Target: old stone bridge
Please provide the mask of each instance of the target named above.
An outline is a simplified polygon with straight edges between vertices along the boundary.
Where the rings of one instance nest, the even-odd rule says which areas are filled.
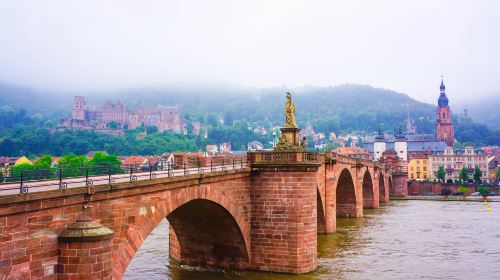
[[[337,155],[332,153],[320,154],[305,152],[260,152],[248,154],[248,163],[246,168],[114,184],[21,194],[0,196],[0,279],[121,279],[134,255],[153,229],[165,218],[170,222],[170,256],[181,263],[194,266],[213,267],[293,273],[305,273],[317,268],[317,234],[336,232],[336,217],[362,217],[364,208],[378,208],[380,203],[387,202],[393,178],[388,170],[372,162]]]

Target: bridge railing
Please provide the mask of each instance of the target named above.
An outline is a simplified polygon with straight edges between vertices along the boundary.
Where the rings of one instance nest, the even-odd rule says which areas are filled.
[[[11,167],[0,171],[0,195],[19,193],[25,194],[31,191],[60,190],[64,190],[70,187],[80,187],[84,186],[91,187],[95,185],[111,185],[124,182],[132,182],[140,180],[150,180],[159,178],[163,178],[220,171],[233,170],[246,168],[247,162],[246,158],[228,157],[215,158],[217,159],[203,158],[189,159],[174,163],[160,164],[148,162],[139,164],[108,164],[73,166],[60,166],[48,168],[36,168],[31,166]]]
[[[323,159],[322,155],[315,152],[311,152],[277,151],[264,151],[260,152],[248,153],[248,158],[250,163],[255,164],[268,164],[277,163],[275,164],[284,163],[318,163],[325,159]]]

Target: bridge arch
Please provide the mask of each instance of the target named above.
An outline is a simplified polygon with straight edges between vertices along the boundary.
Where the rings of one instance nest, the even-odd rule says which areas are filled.
[[[375,202],[375,193],[373,181],[372,176],[369,171],[368,168],[364,173],[362,181],[363,204],[363,208],[375,208],[379,205]]]
[[[356,190],[353,178],[351,173],[348,169],[344,168],[340,173],[338,177],[337,185],[336,190],[336,213],[338,217],[356,217],[357,200],[356,197]]]
[[[317,232],[320,233],[327,233],[326,225],[326,221],[325,208],[323,202],[325,200],[323,200],[319,189],[317,189]]]
[[[393,192],[392,177],[391,175],[390,175],[388,175],[387,182],[387,190],[389,194],[392,190]]]
[[[189,194],[190,190],[183,190],[178,195],[164,199],[158,200],[153,204],[137,206],[133,211],[139,213],[130,220],[130,225],[128,229],[114,235],[120,241],[113,241],[120,244],[113,249],[113,279],[121,279],[133,257],[144,241],[163,219],[167,218],[170,224],[169,236],[170,240],[169,255],[181,263],[194,266],[243,269],[249,265],[250,255],[248,218],[244,214],[239,204],[230,201],[227,197],[212,190],[201,195],[197,192]]]

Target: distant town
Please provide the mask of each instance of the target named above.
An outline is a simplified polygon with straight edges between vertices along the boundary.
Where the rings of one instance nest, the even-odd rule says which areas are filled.
[[[383,162],[394,171],[408,173],[408,180],[425,181],[441,181],[449,183],[466,183],[474,181],[474,172],[477,181],[484,183],[498,183],[498,171],[500,164],[500,146],[475,147],[471,146],[455,147],[454,128],[444,81],[441,81],[436,118],[436,134],[418,134],[408,110],[406,133],[400,128],[395,128],[393,133],[379,129],[376,135],[363,135],[352,133],[337,134],[331,131],[327,136],[324,132],[316,132],[309,121],[299,135],[309,140],[308,147],[317,151],[331,151],[346,156]],[[202,135],[206,141],[210,126],[201,122],[183,119],[181,109],[176,106],[161,106],[130,110],[120,101],[107,101],[99,108],[88,104],[83,96],[75,96],[71,117],[61,119],[60,127],[67,129],[94,130],[103,133],[115,135],[122,135],[124,131],[150,127],[155,127],[158,132],[167,132],[184,135]],[[208,143],[197,151],[168,152],[158,155],[133,155],[129,156],[117,155],[123,168],[128,169],[133,168],[141,170],[151,166],[155,168],[168,164],[175,165],[181,158],[206,158],[222,156],[233,156],[244,157],[246,150],[233,149],[230,141],[219,143]],[[248,130],[267,139],[273,139],[269,143],[252,140],[247,145],[247,151],[272,150],[279,139],[279,126],[268,129],[262,126],[254,127],[248,123]],[[27,159],[27,156],[9,157],[0,157],[0,169],[4,178],[9,176],[8,171],[13,167],[24,164],[34,164],[38,158]],[[51,166],[56,166],[60,157],[51,157]],[[92,160],[94,152],[90,150],[86,157]],[[441,167],[445,172],[439,172]]]

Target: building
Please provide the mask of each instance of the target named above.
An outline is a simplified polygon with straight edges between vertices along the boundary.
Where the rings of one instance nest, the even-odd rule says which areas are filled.
[[[453,124],[451,119],[451,115],[450,108],[448,104],[449,101],[446,95],[445,90],[445,86],[443,80],[441,80],[440,91],[440,95],[438,99],[438,107],[436,113],[437,118],[436,119],[436,127],[437,139],[440,141],[445,141],[447,145],[453,147],[454,143],[454,131]]]
[[[333,152],[339,154],[339,155],[343,155],[355,158],[362,158],[360,159],[368,160],[369,158],[369,153],[363,149],[359,147],[341,147],[334,149]]]
[[[451,147],[446,147],[443,152],[435,154],[429,155],[430,177],[431,180],[438,180],[435,174],[438,170],[439,166],[443,166],[446,172],[445,181],[457,182],[460,178],[459,173],[465,166],[469,172],[469,179],[472,180],[475,167],[478,166],[482,172],[481,180],[486,181],[488,180],[488,169],[487,156],[482,149],[475,149],[471,146],[467,146],[463,149],[457,149],[455,150]]]
[[[118,129],[135,129],[141,126],[156,126],[159,132],[169,131],[176,133],[182,133],[186,129],[187,122],[181,118],[181,113],[178,107],[169,107],[161,106],[150,108],[140,108],[135,111],[129,111],[121,101],[112,102],[107,100],[101,108],[97,109],[87,106],[84,96],[75,96],[73,104],[72,115],[70,119],[63,119],[61,125],[65,127],[91,129],[99,129],[103,130]],[[199,134],[201,125],[199,122],[192,122],[193,128],[193,134]]]
[[[210,144],[206,146],[206,151],[207,153],[211,153],[213,154],[218,153],[218,146],[216,145]]]
[[[133,172],[137,172],[141,170],[146,160],[146,158],[142,156],[129,156],[122,162],[121,167],[122,168],[128,172],[132,171]]]
[[[23,156],[18,158],[17,158],[14,165],[27,164],[33,165],[32,161],[30,161],[27,157]]]
[[[497,178],[496,173],[497,171],[500,167],[500,155],[495,155],[497,156],[492,156],[488,158],[488,164],[489,182],[491,183],[495,183],[499,181],[500,179],[500,178]]]
[[[429,170],[430,170],[428,157],[426,154],[420,153],[422,154],[416,154],[410,157],[409,161],[408,162],[408,168],[407,166],[409,179],[422,181],[425,180],[429,180],[430,178]]]
[[[220,153],[230,153],[231,151],[231,144],[229,143],[222,143],[219,148]]]
[[[407,171],[407,162],[401,159],[394,150],[388,150],[384,151],[379,159],[379,162],[383,165],[387,167],[392,173],[398,172],[399,173],[406,173]]]
[[[442,79],[440,87],[440,96],[438,100],[438,106],[436,116],[436,134],[412,134],[408,133],[404,135],[400,128],[395,130],[393,135],[384,134],[379,128],[377,136],[366,136],[361,145],[370,155],[370,159],[378,160],[384,151],[389,150],[397,151],[400,158],[406,161],[414,154],[419,154],[423,153],[430,154],[434,154],[442,152],[446,146],[453,146],[454,138],[454,133],[450,110],[448,103],[448,99],[445,93],[445,87]]]
[[[174,157],[173,153],[166,153],[162,154],[159,160],[158,166],[158,170],[168,170],[172,168],[174,164]]]

